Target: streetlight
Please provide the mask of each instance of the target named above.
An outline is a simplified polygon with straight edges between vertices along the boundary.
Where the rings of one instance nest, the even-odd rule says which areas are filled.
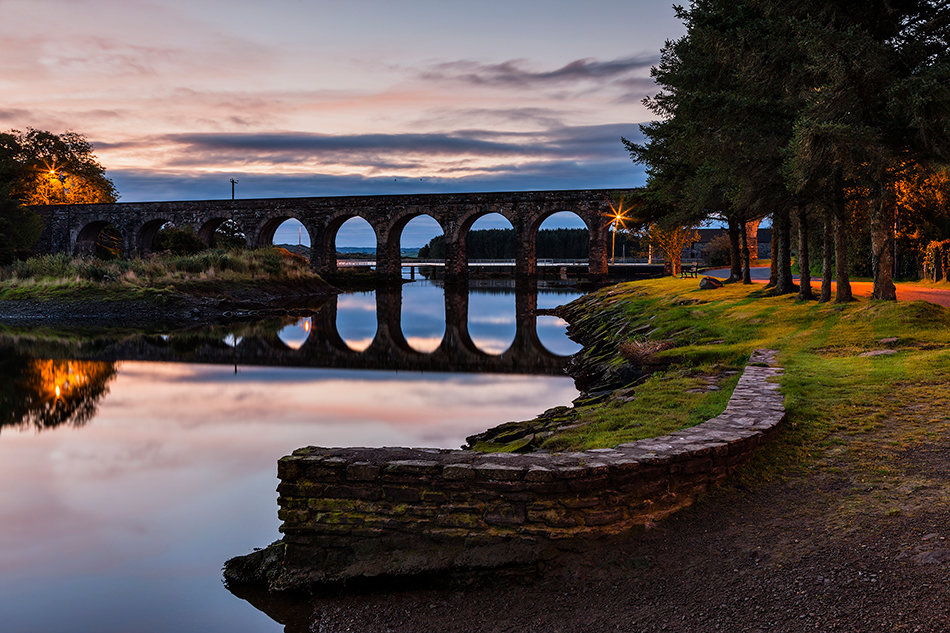
[[[235,186],[239,181],[233,178],[230,179],[231,186],[232,200],[236,199],[235,198]]]
[[[612,235],[611,256],[611,264],[615,263],[615,248],[616,228],[618,224],[623,228],[626,229],[624,222],[624,220],[628,219],[623,210],[621,201],[616,209],[611,203],[610,207],[613,214],[608,217],[612,218],[610,223]]]
[[[48,176],[45,190],[46,196],[46,205],[52,204],[53,188],[54,187],[53,183],[54,179],[59,180],[62,184],[62,179],[54,167],[50,167],[48,171]]]

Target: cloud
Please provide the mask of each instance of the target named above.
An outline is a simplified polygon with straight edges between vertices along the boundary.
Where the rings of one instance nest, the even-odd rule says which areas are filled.
[[[0,109],[0,120],[11,121],[16,121],[26,119],[31,115],[30,111],[24,109],[10,108]]]
[[[641,138],[637,123],[584,126],[558,126],[535,132],[504,132],[482,129],[460,130],[445,133],[340,135],[283,132],[279,133],[175,134],[122,143],[124,150],[155,148],[164,157],[157,169],[122,168],[108,170],[125,201],[223,198],[230,194],[229,177],[239,178],[238,194],[244,198],[542,189],[603,188],[636,186],[643,183],[642,170],[631,163],[619,137]]]
[[[472,129],[438,133],[367,134],[318,134],[303,132],[248,133],[207,133],[175,134],[117,144],[103,144],[104,149],[130,148],[136,144],[175,148],[174,155],[166,165],[171,168],[236,163],[296,164],[308,159],[320,164],[351,164],[392,170],[417,168],[436,158],[463,160],[467,157],[503,158],[508,157],[547,158],[585,158],[609,155],[624,156],[620,137],[636,138],[639,134],[638,124],[625,123],[588,126],[558,126],[534,132],[510,132],[482,129]]]
[[[659,58],[655,53],[603,61],[587,58],[575,60],[559,68],[548,71],[535,71],[524,68],[524,60],[510,60],[496,64],[485,64],[468,60],[462,60],[440,63],[420,75],[423,80],[448,81],[456,81],[480,86],[523,87],[542,85],[560,85],[588,81],[602,82],[625,77],[634,73],[641,73],[657,63]]]
[[[566,161],[538,161],[519,164],[501,164],[472,175],[459,176],[443,175],[425,178],[381,176],[310,174],[261,174],[240,172],[190,174],[185,172],[156,172],[148,170],[110,170],[108,174],[116,184],[124,202],[140,201],[226,199],[230,196],[229,177],[238,177],[237,196],[243,198],[430,193],[617,188],[641,186],[646,181],[643,168],[626,160]]]
[[[362,134],[336,135],[305,133],[260,133],[232,134],[199,133],[167,135],[163,140],[186,146],[191,150],[204,151],[228,151],[276,153],[286,152],[292,155],[309,154],[324,152],[341,153],[359,152],[369,150],[392,152],[405,152],[429,154],[452,154],[471,153],[493,155],[515,154],[524,151],[519,145],[476,138],[472,135],[403,133],[399,134]]]

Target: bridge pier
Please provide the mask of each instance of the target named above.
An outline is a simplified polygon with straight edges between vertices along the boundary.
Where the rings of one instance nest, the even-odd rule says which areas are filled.
[[[391,284],[401,281],[401,259],[400,230],[391,230],[379,235],[377,240],[376,261],[376,277],[382,284]]]
[[[467,284],[468,278],[468,260],[467,253],[464,247],[464,235],[457,240],[451,240],[447,234],[445,237],[445,245],[446,251],[445,255],[444,278],[444,283],[449,286],[462,286]]]
[[[602,226],[596,226],[589,229],[589,274],[592,281],[601,281],[606,280],[608,273],[608,255],[607,234],[606,227]]]

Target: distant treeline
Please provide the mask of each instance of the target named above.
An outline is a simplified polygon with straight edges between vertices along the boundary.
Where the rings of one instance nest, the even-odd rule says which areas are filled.
[[[587,229],[574,229],[561,228],[537,231],[536,254],[538,258],[563,259],[585,259],[588,255],[589,234]],[[516,255],[516,237],[513,229],[487,229],[470,231],[466,239],[466,250],[469,259],[514,259]],[[419,258],[432,258],[437,259],[445,257],[445,244],[443,235],[439,235],[420,248],[418,254]]]

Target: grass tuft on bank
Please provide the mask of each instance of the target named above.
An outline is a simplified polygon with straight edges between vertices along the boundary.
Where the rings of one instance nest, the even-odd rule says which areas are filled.
[[[62,254],[40,256],[17,262],[0,269],[0,299],[30,299],[39,300],[91,295],[101,299],[134,297],[139,298],[159,297],[179,291],[200,293],[213,292],[232,285],[267,283],[319,282],[320,278],[311,272],[307,260],[282,248],[272,247],[253,250],[234,250],[212,249],[193,255],[154,254],[147,258],[105,260],[73,257]]]
[[[702,291],[694,280],[666,279],[625,283],[587,295],[564,307],[563,313],[572,323],[572,331],[588,346],[576,363],[607,369],[613,383],[599,395],[572,408],[561,408],[526,424],[519,438],[510,426],[503,442],[482,440],[473,447],[488,451],[533,449],[574,450],[603,447],[669,433],[712,418],[724,409],[742,368],[754,348],[776,348],[786,373],[780,378],[789,419],[773,448],[756,456],[753,470],[759,474],[782,471],[840,440],[840,434],[873,431],[902,418],[920,404],[948,400],[950,392],[950,309],[923,302],[880,302],[860,299],[844,305],[798,302],[793,295],[767,297],[760,286],[728,285],[718,290]],[[950,421],[949,408],[933,418],[934,429]],[[647,371],[639,376],[635,364],[646,365]],[[894,424],[895,442],[901,436],[900,425]]]

